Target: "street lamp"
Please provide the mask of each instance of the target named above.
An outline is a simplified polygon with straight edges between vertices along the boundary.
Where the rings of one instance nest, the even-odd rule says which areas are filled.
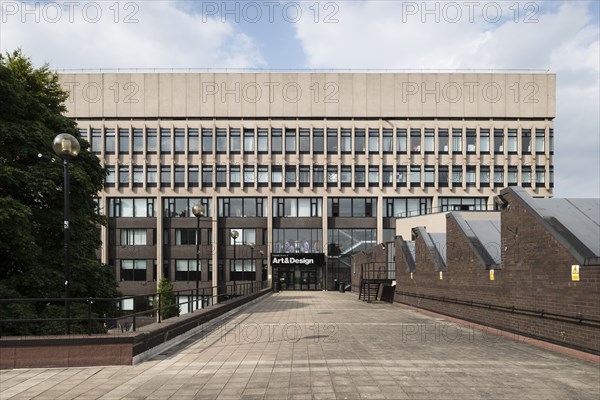
[[[252,261],[251,262],[255,265],[254,253],[253,253],[256,246],[254,243],[252,243],[247,246],[251,249],[251,257]],[[242,276],[244,281],[244,273],[245,269],[243,265],[243,267]],[[255,275],[256,273],[256,266],[255,268]]]
[[[70,215],[69,192],[69,163],[70,159],[74,158],[80,153],[80,144],[74,136],[66,133],[61,133],[54,138],[53,143],[53,149],[56,154],[63,159],[63,164],[64,168],[63,179],[64,205],[64,221],[63,225],[64,235],[64,264],[65,286],[65,300],[66,332],[68,336],[70,333],[70,304],[68,299],[70,298],[70,279],[69,256],[69,223]]]
[[[233,287],[234,295],[236,292],[236,284],[235,275],[237,267],[236,262],[236,241],[239,236],[239,232],[236,230],[232,230],[230,233],[231,238],[234,240],[234,255],[233,259],[234,267],[234,272]]]
[[[198,203],[192,207],[192,212],[197,218],[197,227],[196,234],[197,238],[196,243],[196,310],[198,309],[199,303],[199,282],[200,272],[199,267],[200,249],[201,237],[200,222],[200,218],[205,216],[205,208],[202,204]]]

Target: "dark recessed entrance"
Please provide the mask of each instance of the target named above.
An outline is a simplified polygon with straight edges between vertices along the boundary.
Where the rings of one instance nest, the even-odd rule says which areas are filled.
[[[324,253],[279,253],[271,255],[271,264],[273,268],[273,276],[274,282],[279,282],[281,286],[281,290],[322,290],[323,286],[323,277],[324,257]]]

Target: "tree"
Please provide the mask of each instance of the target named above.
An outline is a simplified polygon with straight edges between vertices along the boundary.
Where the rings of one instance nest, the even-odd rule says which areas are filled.
[[[167,319],[172,317],[179,316],[179,308],[176,304],[175,300],[175,296],[172,283],[168,280],[162,277],[159,283],[157,293],[154,300],[155,308],[161,308],[160,313],[161,319]]]
[[[114,297],[118,296],[117,283],[111,269],[98,261],[96,253],[101,243],[99,228],[106,220],[96,212],[96,198],[103,185],[106,172],[95,155],[89,151],[89,145],[79,134],[74,121],[64,116],[66,109],[64,102],[68,96],[59,83],[57,74],[50,71],[48,64],[36,69],[20,50],[0,56],[0,257],[3,266],[0,270],[0,298],[58,298],[64,296],[63,236],[63,163],[52,151],[52,139],[59,133],[70,133],[78,139],[81,145],[81,154],[70,162],[71,205],[70,234],[71,297]],[[64,316],[64,307],[61,303],[32,304],[7,305],[0,311],[4,319],[22,317]],[[33,324],[8,333],[26,334],[57,333],[61,329],[52,324]],[[112,314],[112,305],[96,301],[93,310],[95,315]],[[78,316],[87,311],[85,304],[73,305],[72,315]],[[6,327],[0,326],[0,333],[7,334]]]

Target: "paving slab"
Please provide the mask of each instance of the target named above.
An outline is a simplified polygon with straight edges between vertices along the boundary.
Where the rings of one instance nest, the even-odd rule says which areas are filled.
[[[188,340],[139,365],[78,368],[0,370],[0,400],[35,399],[89,400],[156,399],[348,399],[585,399],[596,400],[600,398],[600,368],[598,363],[564,354],[526,342],[414,310],[385,303],[359,301],[356,294],[331,292],[287,292],[268,295],[217,324],[207,325],[207,333]]]

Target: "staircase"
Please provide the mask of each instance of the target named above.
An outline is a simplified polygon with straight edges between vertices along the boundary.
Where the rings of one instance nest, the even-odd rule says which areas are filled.
[[[377,300],[377,295],[378,295],[381,283],[373,282],[368,280],[362,279],[360,283],[359,296],[359,300],[367,301],[369,303]]]
[[[386,263],[368,263],[361,265],[361,271],[359,285],[359,300],[370,302],[378,300],[378,295],[382,285],[391,285],[395,277],[395,267],[388,266]]]

